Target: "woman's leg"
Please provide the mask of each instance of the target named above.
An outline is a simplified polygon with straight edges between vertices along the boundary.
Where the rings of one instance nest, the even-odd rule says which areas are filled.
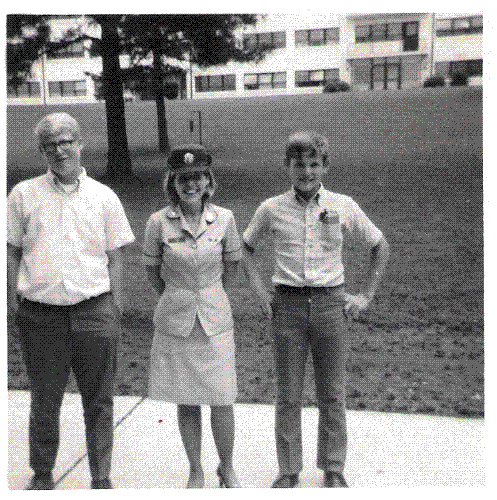
[[[239,487],[238,481],[233,466],[233,454],[235,434],[235,423],[233,405],[224,405],[222,406],[211,406],[211,426],[215,443],[221,463],[218,470],[227,487]]]
[[[178,421],[179,429],[188,460],[190,464],[190,473],[187,488],[202,488],[204,485],[204,475],[201,462],[201,440],[202,436],[201,411],[201,406],[183,405],[178,405]]]

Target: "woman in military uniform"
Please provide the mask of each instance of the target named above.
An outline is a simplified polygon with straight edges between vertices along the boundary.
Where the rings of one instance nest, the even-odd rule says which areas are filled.
[[[234,281],[241,256],[241,246],[232,211],[210,203],[216,185],[211,169],[212,158],[203,146],[193,144],[175,148],[168,157],[168,172],[164,181],[164,189],[171,203],[161,210],[151,215],[147,223],[143,251],[143,259],[149,281],[160,296],[154,316],[154,337],[151,355],[151,372],[149,386],[149,398],[177,403],[179,429],[190,465],[190,474],[186,488],[203,488],[205,480],[201,462],[201,405],[211,405],[211,426],[220,461],[217,472],[221,486],[240,487],[233,465],[234,429],[233,404],[238,394],[235,367],[235,349],[231,308],[224,287]]]

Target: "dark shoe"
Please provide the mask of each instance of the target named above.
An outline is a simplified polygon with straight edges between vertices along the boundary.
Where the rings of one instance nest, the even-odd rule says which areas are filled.
[[[224,487],[227,488],[240,488],[242,487],[238,481],[235,474],[233,474],[233,477],[231,481],[228,481],[226,476],[222,474],[220,467],[218,467],[217,471],[216,471],[219,478],[219,484],[220,488]]]
[[[91,485],[91,489],[113,489],[112,483],[111,482],[109,478],[104,478],[106,479],[92,480]]]
[[[286,475],[282,475],[275,480],[272,485],[272,488],[293,488],[297,486],[299,482],[299,478],[298,474],[292,474],[288,475],[284,474]]]
[[[26,488],[26,490],[52,490],[56,487],[51,473],[44,473],[42,474],[36,474],[31,478],[30,482]]]
[[[343,475],[338,472],[330,471],[332,472],[325,472],[324,478],[323,487],[328,488],[348,488],[348,486]]]

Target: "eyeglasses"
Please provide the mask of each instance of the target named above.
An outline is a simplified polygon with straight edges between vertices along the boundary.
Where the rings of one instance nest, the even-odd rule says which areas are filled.
[[[196,182],[200,181],[206,174],[205,172],[197,171],[198,172],[194,172],[182,174],[178,176],[178,182],[183,183],[187,183],[191,180],[192,180]]]
[[[42,150],[47,153],[51,153],[56,152],[57,148],[61,148],[62,150],[66,150],[70,148],[73,144],[75,141],[75,139],[71,139],[69,140],[63,140],[56,142],[42,144],[41,147]]]

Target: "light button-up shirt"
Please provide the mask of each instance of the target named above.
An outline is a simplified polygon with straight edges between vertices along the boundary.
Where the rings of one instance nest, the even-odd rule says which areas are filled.
[[[294,188],[280,195],[264,201],[258,208],[242,237],[248,246],[254,248],[260,240],[268,233],[272,234],[275,257],[275,269],[272,279],[273,283],[299,287],[304,286],[338,286],[344,282],[344,267],[342,261],[343,230],[348,231],[354,240],[371,247],[376,246],[383,234],[368,218],[356,203],[348,196],[328,191],[321,186],[315,197],[308,202],[299,198]]]
[[[52,172],[21,182],[14,187],[8,197],[7,210],[8,227],[7,242],[22,249],[17,288],[19,293],[29,300],[56,305],[71,305],[111,290],[107,252],[133,242],[134,238],[123,208],[117,196],[110,188],[87,176],[84,169],[73,186],[64,186]]]

